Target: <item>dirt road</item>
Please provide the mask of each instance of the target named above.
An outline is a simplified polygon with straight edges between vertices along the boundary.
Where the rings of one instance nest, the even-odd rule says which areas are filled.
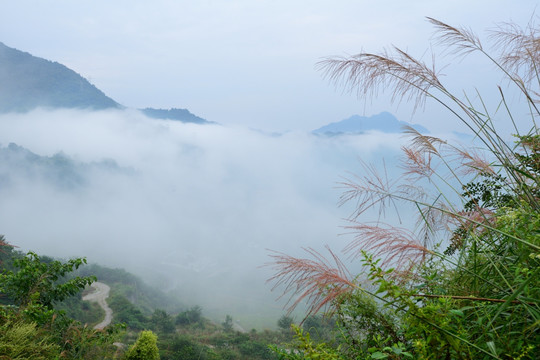
[[[83,296],[82,300],[94,302],[97,302],[101,308],[105,311],[105,316],[104,320],[100,323],[94,326],[94,329],[103,329],[111,323],[113,311],[108,305],[106,301],[109,295],[110,290],[109,286],[103,283],[99,282],[95,282],[90,286],[95,290],[90,293],[84,296]]]

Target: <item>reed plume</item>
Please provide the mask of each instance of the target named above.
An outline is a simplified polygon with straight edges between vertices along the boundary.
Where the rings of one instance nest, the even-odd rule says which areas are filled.
[[[333,264],[316,250],[310,248],[304,249],[312,258],[297,258],[278,252],[274,252],[270,255],[273,260],[269,265],[273,267],[276,271],[274,275],[267,281],[274,282],[273,290],[283,286],[283,296],[289,293],[289,298],[286,305],[290,313],[298,305],[303,302],[307,303],[308,309],[306,316],[317,313],[320,309],[330,304],[339,297],[344,294],[352,291],[356,286],[353,281],[349,272],[340,259],[327,247],[334,263]]]

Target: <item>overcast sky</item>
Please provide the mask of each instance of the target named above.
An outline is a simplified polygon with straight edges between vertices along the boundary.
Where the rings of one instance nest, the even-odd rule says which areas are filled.
[[[0,14],[0,40],[9,46],[64,64],[87,78],[110,97],[129,107],[187,108],[201,117],[224,124],[237,124],[270,131],[310,130],[355,114],[371,115],[388,109],[402,120],[410,120],[410,108],[391,106],[385,97],[366,103],[334,89],[313,66],[324,56],[354,54],[362,50],[375,52],[392,44],[407,49],[415,55],[430,59],[429,40],[433,30],[423,17],[430,16],[454,25],[467,25],[480,32],[500,21],[513,21],[524,25],[530,20],[537,4],[535,0],[389,1],[344,0],[326,1],[215,0],[195,1],[171,0],[95,0],[2,1]],[[432,113],[416,113],[412,121],[433,127],[443,126],[443,119],[433,125]]]

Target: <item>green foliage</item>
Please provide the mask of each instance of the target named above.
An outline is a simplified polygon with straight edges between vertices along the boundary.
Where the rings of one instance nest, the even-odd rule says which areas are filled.
[[[57,358],[60,354],[60,346],[56,344],[53,337],[42,330],[35,323],[19,321],[14,322],[8,321],[0,325],[0,358],[5,359],[29,359],[42,360]]]
[[[272,350],[277,353],[279,359],[296,360],[304,359],[317,360],[317,359],[324,360],[344,360],[346,359],[337,349],[333,348],[322,342],[316,343],[311,340],[309,332],[306,332],[296,325],[292,324],[292,328],[295,335],[295,339],[292,345],[293,350],[275,347],[271,347]]]
[[[156,360],[160,359],[159,355],[159,351],[157,345],[157,336],[151,331],[142,331],[139,336],[136,342],[127,352],[125,356],[125,360]]]
[[[284,315],[282,316],[281,316],[277,323],[277,324],[283,335],[286,340],[290,340],[291,339],[293,334],[292,327],[291,327],[294,323],[294,318],[290,316]]]
[[[139,277],[123,269],[111,268],[106,267],[95,264],[90,264],[87,266],[80,268],[76,275],[83,276],[95,275],[101,281],[111,286],[111,297],[122,296],[134,305],[145,315],[151,315],[155,309],[162,309],[170,313],[176,313],[186,307],[183,304],[179,303],[176,297],[166,293],[157,287],[151,286],[147,284]]]
[[[196,324],[200,326],[204,325],[203,324],[202,309],[200,306],[194,306],[189,309],[178,314],[175,319],[175,324],[183,326],[188,325],[192,325]]]
[[[368,354],[371,349],[380,349],[404,341],[404,336],[400,333],[398,318],[393,312],[386,308],[382,307],[370,296],[361,291],[357,291],[346,295],[339,299],[339,304],[336,315],[342,341],[342,351],[351,357]]]
[[[220,359],[218,355],[208,347],[198,342],[193,338],[187,335],[177,335],[170,339],[169,339],[160,343],[160,348],[162,349],[160,352],[162,360],[175,359],[197,360]]]
[[[240,353],[247,358],[252,359],[261,359],[268,360],[275,359],[272,353],[264,342],[253,340],[248,340],[239,344],[238,347]]]
[[[43,324],[51,320],[54,313],[53,305],[64,300],[68,297],[76,294],[96,280],[96,277],[78,277],[62,282],[62,278],[75,269],[86,263],[86,259],[72,259],[65,263],[55,260],[42,261],[37,254],[30,252],[25,256],[12,262],[17,271],[5,270],[0,276],[0,292],[9,297],[33,321]]]
[[[31,253],[24,255],[13,251],[3,264],[4,268],[0,277],[0,288],[5,296],[5,305],[0,308],[0,351],[2,356],[8,358],[17,358],[48,359],[61,357],[76,359],[100,359],[111,358],[116,350],[112,344],[119,329],[114,327],[103,330],[95,330],[82,325],[58,309],[58,305],[80,292],[87,285],[94,281],[95,277],[73,277],[72,272],[85,263],[85,259],[74,259],[65,263]]]
[[[303,322],[302,326],[305,331],[309,332],[312,338],[317,341],[332,342],[335,336],[336,326],[336,319],[332,316],[314,315],[310,315],[305,318]]]
[[[67,358],[72,359],[111,359],[115,355],[117,348],[113,343],[119,338],[123,326],[118,325],[114,326],[110,326],[103,330],[95,329],[86,326],[82,326],[80,323],[72,321],[67,328],[62,329],[62,337],[59,342],[62,344],[62,355]]]
[[[55,309],[60,312],[64,312],[66,316],[89,326],[95,325],[101,322],[105,316],[105,312],[99,305],[97,302],[83,301],[81,297],[74,296],[64,300],[64,301],[55,305]]]
[[[108,298],[108,303],[109,307],[113,310],[114,315],[113,320],[114,323],[122,323],[126,325],[129,329],[136,330],[143,330],[149,326],[149,319],[143,314],[139,308],[131,303],[128,299],[121,295],[114,295]]]
[[[175,331],[175,325],[172,316],[168,314],[168,313],[161,309],[156,309],[152,315],[150,321],[154,330],[160,332],[166,333],[171,333]]]
[[[24,306],[32,302],[36,301],[48,308],[52,307],[53,303],[62,301],[69,296],[76,294],[86,286],[96,280],[95,277],[77,278],[61,283],[57,282],[68,273],[86,263],[86,260],[81,258],[69,260],[66,264],[56,260],[45,259],[43,262],[38,255],[30,251],[24,258],[14,260],[14,266],[20,270],[16,272],[10,271],[3,272],[1,279],[2,291],[12,298],[17,305]]]

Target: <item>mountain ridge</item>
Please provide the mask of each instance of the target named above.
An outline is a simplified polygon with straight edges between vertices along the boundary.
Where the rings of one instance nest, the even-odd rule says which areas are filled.
[[[53,108],[77,108],[97,110],[112,108],[119,108],[122,106],[109,97],[79,74],[62,64],[34,56],[28,53],[7,46],[0,42],[0,112],[26,112],[38,107]]]
[[[60,63],[35,56],[29,53],[8,46],[0,41],[0,113],[21,112],[27,112],[37,108],[47,108],[54,109],[61,108],[94,110],[121,109],[126,108],[108,96],[85,78],[73,70]],[[186,109],[173,108],[169,109],[156,109],[148,107],[144,109],[137,109],[150,118],[176,120],[187,123],[206,124],[214,123],[193,114]]]

